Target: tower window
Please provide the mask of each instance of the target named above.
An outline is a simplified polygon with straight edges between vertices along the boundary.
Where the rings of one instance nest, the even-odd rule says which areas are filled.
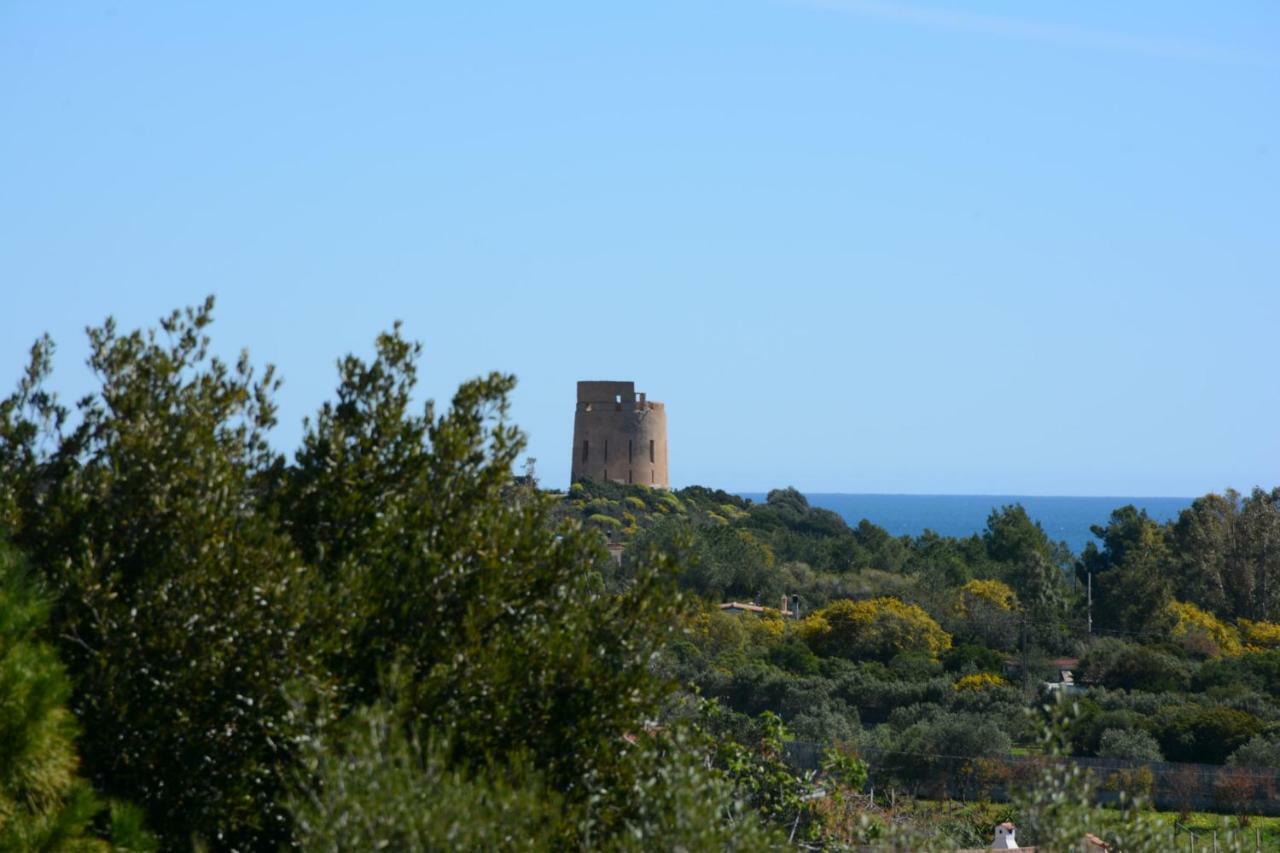
[[[650,462],[653,463],[655,462],[655,440],[651,439],[649,442],[649,452]]]
[[[633,481],[633,471],[629,469],[628,474],[628,484],[631,484]]]
[[[588,461],[589,457],[589,440],[583,440],[582,447],[582,461],[584,462]]]
[[[652,468],[651,471],[651,484],[657,483],[656,482],[656,478],[655,480],[656,475],[654,470]]]

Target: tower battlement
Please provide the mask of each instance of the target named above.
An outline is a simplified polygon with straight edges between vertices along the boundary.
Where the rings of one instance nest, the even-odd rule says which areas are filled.
[[[645,394],[636,392],[634,382],[614,381],[579,381],[577,385],[577,402],[575,414],[571,482],[588,479],[600,482],[637,483],[662,488],[669,488],[665,406],[660,402],[648,400]]]

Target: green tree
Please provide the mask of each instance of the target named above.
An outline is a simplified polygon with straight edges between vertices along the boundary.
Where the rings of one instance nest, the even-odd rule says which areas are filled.
[[[1244,499],[1234,490],[1202,496],[1180,514],[1170,531],[1177,597],[1226,617],[1270,620],[1280,615],[1280,488],[1271,492],[1255,489]]]
[[[635,557],[625,583],[610,591],[595,568],[606,561],[600,537],[576,523],[551,524],[551,498],[516,484],[511,472],[524,447],[524,437],[506,418],[514,378],[496,373],[462,385],[443,414],[412,406],[418,347],[401,339],[398,329],[379,337],[372,361],[349,357],[340,363],[337,402],[325,406],[310,425],[274,511],[319,568],[332,625],[323,652],[346,691],[339,711],[350,712],[394,688],[402,724],[433,744],[429,759],[459,785],[486,787],[507,768],[537,777],[533,787],[557,793],[561,817],[554,822],[562,845],[617,844],[656,817],[643,817],[652,803],[680,798],[678,762],[662,764],[627,738],[641,738],[674,686],[651,671],[653,662],[677,626],[683,607],[672,585],[674,571],[666,557]]]
[[[1163,529],[1147,516],[1146,512],[1130,505],[1114,510],[1107,526],[1093,526],[1093,533],[1104,541],[1101,550],[1092,542],[1087,544],[1076,569],[1082,581],[1090,573],[1093,578],[1095,624],[1102,629],[1129,632],[1155,632],[1168,626],[1163,624],[1172,595],[1172,586],[1168,572],[1168,550]]]
[[[1016,567],[1037,554],[1050,559],[1054,550],[1054,546],[1039,523],[1032,520],[1020,504],[1004,506],[990,513],[982,537],[990,560]]]
[[[299,727],[279,688],[314,672],[300,639],[307,612],[307,575],[289,543],[255,506],[277,460],[266,444],[266,432],[274,423],[272,371],[258,377],[245,354],[232,366],[208,353],[213,301],[168,316],[157,330],[120,334],[113,320],[89,331],[90,363],[100,385],[78,404],[79,423],[67,429],[67,413],[44,387],[51,367],[51,343],[37,342],[29,369],[17,392],[0,406],[0,458],[5,469],[4,521],[55,594],[52,629],[76,686],[71,704],[83,726],[82,751],[86,771],[100,791],[141,804],[168,847],[187,846],[193,834],[222,847],[269,847],[290,838],[289,821],[278,800]]]
[[[102,822],[104,807],[81,776],[74,742],[79,730],[67,706],[71,685],[53,649],[36,637],[48,619],[48,606],[35,592],[15,553],[0,541],[0,698],[0,831],[0,849],[31,851],[144,851],[153,849],[154,843],[141,829],[139,812],[121,805],[113,805],[107,815],[110,840],[99,838],[94,828]]]

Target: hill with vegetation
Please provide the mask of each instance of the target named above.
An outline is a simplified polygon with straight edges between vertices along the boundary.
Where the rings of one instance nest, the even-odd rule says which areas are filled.
[[[1108,524],[1094,530],[1102,543],[1076,555],[1054,541],[1017,505],[996,509],[979,535],[957,539],[932,534],[895,538],[865,520],[852,528],[833,512],[812,507],[793,489],[776,490],[760,505],[700,486],[664,495],[641,487],[579,482],[562,500],[559,512],[626,546],[619,574],[649,551],[680,554],[680,586],[703,603],[667,659],[675,678],[746,721],[766,712],[777,714],[796,739],[857,745],[882,783],[919,791],[953,782],[969,761],[1037,751],[1042,720],[1038,710],[1053,689],[1070,693],[1079,707],[1063,751],[1074,756],[1210,764],[1273,770],[1280,765],[1280,612],[1275,593],[1280,573],[1280,493],[1206,495],[1168,524],[1158,524],[1133,507],[1117,507]],[[772,608],[756,616],[720,610],[720,602],[756,601]],[[783,618],[784,597],[799,596],[801,618]],[[1092,631],[1084,580],[1093,575]],[[1074,685],[1052,686],[1069,669]],[[1149,779],[1134,792],[1150,794],[1157,781]]]

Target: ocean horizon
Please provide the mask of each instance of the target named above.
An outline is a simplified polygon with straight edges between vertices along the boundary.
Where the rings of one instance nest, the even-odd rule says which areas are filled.
[[[1089,542],[1099,542],[1089,529],[1094,525],[1106,525],[1113,510],[1130,504],[1144,510],[1154,519],[1161,522],[1173,519],[1195,499],[1190,497],[988,495],[940,495],[813,492],[804,494],[811,505],[835,511],[854,527],[864,518],[895,536],[918,536],[930,529],[943,536],[965,537],[982,532],[992,511],[1011,504],[1021,504],[1033,520],[1038,521],[1053,541],[1065,541],[1074,554],[1079,554]],[[768,494],[764,492],[738,492],[739,496],[762,503]]]

